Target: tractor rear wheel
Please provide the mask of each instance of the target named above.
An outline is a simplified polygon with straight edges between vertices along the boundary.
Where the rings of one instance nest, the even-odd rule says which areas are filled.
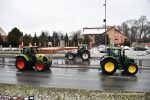
[[[45,62],[45,64],[44,65],[46,70],[47,70],[51,67],[52,63],[53,62]]]
[[[44,64],[41,62],[37,62],[35,65],[35,70],[39,72],[41,72],[45,70]]]
[[[73,60],[75,57],[73,56],[75,55],[71,53],[70,54],[69,53],[67,57],[69,60]]]
[[[102,72],[105,74],[111,75],[115,73],[117,69],[117,62],[112,59],[107,59],[103,61],[101,61],[101,64]]]
[[[82,52],[81,54],[81,58],[84,60],[89,60],[90,56],[89,52]]]
[[[22,58],[17,58],[15,64],[16,68],[20,71],[23,71],[27,69],[27,62]]]
[[[125,71],[125,73],[129,75],[135,75],[138,71],[138,66],[134,63],[130,63],[126,66]]]

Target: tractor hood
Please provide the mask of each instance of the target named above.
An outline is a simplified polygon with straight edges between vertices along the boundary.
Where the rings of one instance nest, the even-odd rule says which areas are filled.
[[[43,61],[44,58],[48,60],[47,61],[51,60],[46,56],[43,54],[36,54],[35,57],[36,55],[36,60],[39,61]]]
[[[133,57],[126,56],[127,59],[132,62],[136,62],[135,61]]]
[[[100,58],[101,60],[107,58],[111,58],[115,59],[115,57],[106,55],[105,55]]]
[[[66,52],[69,53],[75,53],[73,54],[77,53],[77,50],[76,49]]]

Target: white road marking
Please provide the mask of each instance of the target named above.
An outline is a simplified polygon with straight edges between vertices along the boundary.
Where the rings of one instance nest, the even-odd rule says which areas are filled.
[[[60,74],[53,74],[51,75],[60,76],[67,76],[72,77],[74,75],[70,75]]]
[[[107,77],[117,78],[121,78],[128,79],[132,77],[122,76],[109,76]]]

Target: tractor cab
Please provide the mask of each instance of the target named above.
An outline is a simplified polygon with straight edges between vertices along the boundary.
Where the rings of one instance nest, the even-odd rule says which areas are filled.
[[[123,59],[125,56],[125,51],[123,49],[119,48],[107,48],[107,55],[110,56],[117,58],[119,60]]]
[[[107,55],[110,56],[118,57],[125,56],[125,51],[120,48],[107,48]]]
[[[78,44],[78,48],[77,52],[81,52],[82,50],[86,50],[87,48],[87,44],[80,44],[79,46]]]
[[[23,48],[22,53],[23,54],[30,56],[33,56],[37,54],[38,53],[38,49],[37,48],[39,47],[35,46],[33,46],[31,47],[27,46]]]

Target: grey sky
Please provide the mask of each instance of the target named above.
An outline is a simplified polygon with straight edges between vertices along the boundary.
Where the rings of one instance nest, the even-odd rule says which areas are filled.
[[[34,34],[35,32],[39,35],[42,30],[46,30],[52,33],[52,31],[60,31],[64,33],[69,33],[83,28],[84,27],[97,27],[103,25],[104,13],[104,7],[103,5],[105,0],[0,0],[0,27],[1,27],[7,32],[11,31],[12,28],[17,27],[22,31],[29,34]],[[146,15],[148,20],[150,20],[150,0],[107,0],[107,24],[110,25],[119,25],[124,21],[128,19],[137,19],[142,15]]]

